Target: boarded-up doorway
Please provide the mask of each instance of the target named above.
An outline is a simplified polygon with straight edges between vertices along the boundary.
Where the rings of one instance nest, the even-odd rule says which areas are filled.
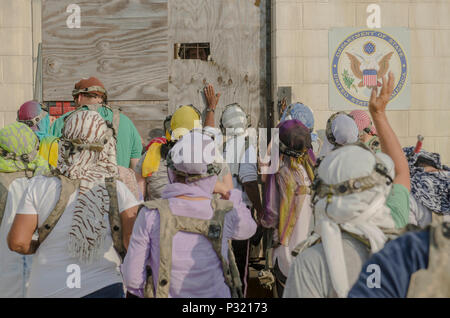
[[[266,127],[266,92],[268,91],[266,65],[267,30],[266,17],[266,1],[244,0],[171,0],[169,5],[169,110],[174,111],[178,105],[192,104],[204,110],[205,103],[202,91],[206,83],[211,83],[222,94],[216,114],[216,126],[224,106],[233,103],[239,103],[251,117],[251,123],[253,127]],[[199,59],[177,59],[175,45],[184,43],[208,43],[210,47],[210,61],[203,61]]]

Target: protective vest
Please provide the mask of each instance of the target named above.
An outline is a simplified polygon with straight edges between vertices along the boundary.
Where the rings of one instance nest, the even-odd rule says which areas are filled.
[[[412,274],[407,295],[408,298],[450,298],[450,223],[446,222],[430,226],[429,231],[430,238],[428,267],[426,269],[422,269]]]
[[[80,180],[73,180],[61,175],[56,175],[61,182],[61,187],[62,185],[60,196],[55,207],[44,222],[38,229],[38,241],[31,245],[34,247],[34,253],[51,232],[54,228],[65,210],[70,197],[79,187],[80,183]],[[122,239],[122,228],[118,205],[116,182],[114,178],[106,178],[105,182],[109,197],[110,197],[109,218],[111,229],[111,233],[114,247],[119,255],[122,259],[125,257],[126,251]]]
[[[232,298],[238,298],[242,297],[242,285],[240,279],[239,273],[231,247],[230,241],[228,245],[228,262],[222,255],[221,250],[225,215],[234,208],[231,201],[216,199],[212,199],[211,204],[215,214],[211,220],[204,220],[183,216],[175,216],[170,209],[168,200],[161,199],[143,203],[148,209],[158,209],[160,220],[160,257],[159,266],[158,285],[154,288],[152,276],[148,277],[144,295],[148,298],[155,296],[158,298],[167,298],[169,293],[171,269],[172,265],[172,244],[173,238],[177,232],[181,231],[190,233],[201,234],[211,242],[213,248],[222,264],[223,271],[225,282],[230,289]]]
[[[0,225],[1,225],[5,210],[9,191],[9,187],[12,182],[16,179],[20,178],[27,177],[25,171],[19,171],[21,172],[5,173],[0,173]]]
[[[138,201],[140,196],[138,186],[134,170],[130,168],[126,168],[122,166],[116,166],[118,167],[119,175],[119,180],[123,182],[135,197]]]
[[[162,192],[166,185],[169,184],[167,165],[167,161],[165,159],[161,159],[160,164],[157,171],[152,173],[151,177],[146,177],[146,187],[147,197],[144,199],[149,201],[159,199],[161,198]]]

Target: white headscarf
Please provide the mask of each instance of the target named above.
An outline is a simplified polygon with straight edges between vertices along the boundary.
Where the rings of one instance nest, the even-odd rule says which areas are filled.
[[[327,197],[319,200],[315,205],[316,227],[313,235],[301,244],[299,252],[309,247],[321,237],[333,286],[339,297],[346,297],[350,288],[348,280],[342,242],[341,229],[365,238],[370,242],[372,254],[378,252],[388,239],[382,229],[395,229],[395,224],[389,208],[385,204],[392,186],[384,183],[362,192],[341,196],[332,196],[331,201],[327,206]],[[324,183],[332,185],[356,178],[367,176],[373,172],[376,160],[374,154],[358,146],[349,145],[338,149],[329,154],[319,166],[319,177]],[[380,153],[375,156],[380,158],[387,167],[391,178],[394,173],[394,166],[390,157],[385,154]]]
[[[332,121],[331,128],[337,144],[342,145],[353,143],[357,142],[359,133],[358,128],[354,120],[348,116],[343,114],[335,116],[337,117]],[[335,146],[329,142],[327,138],[325,138],[320,152],[319,157],[325,156],[333,150]]]

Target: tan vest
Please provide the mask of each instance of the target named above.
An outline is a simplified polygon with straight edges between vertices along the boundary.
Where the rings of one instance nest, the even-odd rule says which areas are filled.
[[[1,225],[5,210],[9,191],[9,187],[12,182],[16,179],[20,178],[27,177],[25,171],[20,171],[22,172],[4,173],[0,173],[0,225]]]
[[[33,243],[32,245],[34,254],[38,248],[51,232],[54,228],[64,212],[70,197],[79,187],[80,181],[70,179],[62,175],[55,175],[61,180],[61,193],[56,205],[43,224],[38,229],[38,240]],[[117,196],[116,183],[114,178],[106,178],[105,181],[106,186],[110,199],[109,216],[109,220],[111,228],[111,233],[114,247],[119,255],[123,259],[125,256],[126,250],[123,244],[122,235],[122,227],[119,213]]]
[[[167,298],[169,293],[171,268],[172,266],[172,244],[173,238],[178,231],[201,234],[211,242],[213,248],[222,264],[223,271],[225,282],[230,289],[232,298],[237,298],[242,297],[241,283],[239,273],[231,247],[230,242],[228,245],[228,263],[221,253],[223,232],[224,220],[226,214],[233,209],[233,205],[231,201],[216,199],[211,200],[211,204],[215,214],[211,220],[204,220],[188,217],[174,215],[170,209],[168,200],[159,199],[143,203],[148,209],[158,209],[160,220],[160,259],[158,279],[158,285],[154,289],[152,277],[148,277],[145,289],[145,297],[149,298],[154,296],[154,292],[156,292],[156,298]]]
[[[411,276],[410,283],[407,295],[408,298],[450,298],[450,222],[430,226],[430,236],[429,257],[428,266],[426,269],[422,269],[416,272]]]

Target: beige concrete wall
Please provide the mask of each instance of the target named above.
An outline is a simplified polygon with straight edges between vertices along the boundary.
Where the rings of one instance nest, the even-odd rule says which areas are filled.
[[[328,29],[334,27],[366,27],[367,14],[366,9],[369,4],[376,3],[380,5],[382,27],[409,27],[411,32],[411,49],[410,53],[412,102],[409,111],[388,111],[389,119],[403,146],[415,144],[418,133],[425,136],[424,149],[441,153],[444,163],[450,164],[450,1],[446,0],[295,0],[272,0],[273,18],[272,36],[273,88],[275,95],[278,86],[292,86],[293,101],[302,101],[314,110],[316,119],[316,129],[324,129],[326,121],[333,112],[328,109],[328,76],[329,72],[328,53]]]
[[[33,38],[32,0],[0,0],[0,44],[0,85],[0,95],[2,99],[0,103],[0,127],[15,121],[17,110],[23,102],[32,99],[33,95]]]

